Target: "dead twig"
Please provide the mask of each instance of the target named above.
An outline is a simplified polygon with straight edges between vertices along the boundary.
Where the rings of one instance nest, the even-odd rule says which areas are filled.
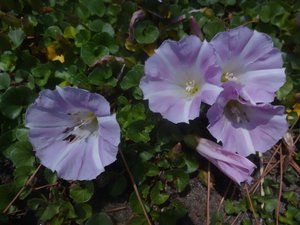
[[[37,187],[34,188],[35,191],[38,190],[45,188],[49,188],[57,185],[59,183],[57,182],[56,182],[52,184],[49,184]]]
[[[285,156],[282,153],[282,149],[280,149],[280,179],[279,188],[278,199],[276,211],[276,225],[279,225],[279,219],[281,203],[282,190],[283,180],[283,165]]]
[[[127,209],[127,206],[122,206],[118,207],[110,209],[104,210],[106,213],[111,213],[119,211],[126,209]]]
[[[208,166],[207,179],[207,199],[206,210],[207,220],[206,224],[209,225],[210,223],[210,179],[211,181],[210,174],[210,162],[208,162]]]
[[[34,172],[28,179],[24,185],[18,192],[12,200],[6,207],[3,211],[3,214],[6,214],[8,210],[11,206],[18,198],[20,195],[31,182],[41,167],[42,165],[40,164],[36,169]]]
[[[260,224],[258,220],[257,215],[252,202],[249,192],[247,185],[248,184],[245,184],[245,188],[246,194],[250,207],[251,210],[253,214],[256,224],[258,225]]]
[[[229,191],[232,184],[232,182],[231,180],[227,187],[225,191],[224,195],[221,200],[218,207],[218,212],[219,212],[224,201],[227,196]]]
[[[146,210],[142,200],[139,193],[138,189],[132,174],[130,170],[124,155],[121,149],[119,151],[120,154],[126,169],[128,173],[133,186],[133,188],[140,204],[142,208],[144,215],[148,223],[148,225],[152,225],[151,221]]]

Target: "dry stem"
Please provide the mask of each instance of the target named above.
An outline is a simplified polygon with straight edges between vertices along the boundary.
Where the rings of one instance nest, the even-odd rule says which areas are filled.
[[[126,169],[128,173],[133,186],[133,188],[140,204],[142,208],[143,212],[148,223],[148,225],[152,225],[151,221],[146,210],[142,200],[139,193],[138,189],[132,174],[130,170],[124,155],[121,149],[120,150],[119,152],[120,154]]]
[[[24,185],[18,192],[12,200],[3,211],[3,214],[6,214],[8,210],[11,206],[18,198],[20,195],[31,182],[41,167],[41,164],[39,164],[39,165],[34,172],[28,179]]]

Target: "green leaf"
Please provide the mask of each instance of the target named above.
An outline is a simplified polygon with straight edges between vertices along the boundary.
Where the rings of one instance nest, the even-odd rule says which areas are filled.
[[[9,74],[7,73],[0,73],[0,90],[2,90],[7,89],[10,85],[11,80]]]
[[[127,224],[128,225],[147,225],[148,223],[145,217],[141,216],[136,216],[131,219],[130,220]]]
[[[4,153],[6,157],[10,159],[13,163],[16,168],[22,167],[25,166],[33,166],[35,159],[34,155],[33,154],[32,147],[30,143],[26,141],[20,141],[13,144],[7,149],[6,149]]]
[[[33,166],[29,165],[25,165],[23,166],[18,166],[14,172],[15,182],[16,187],[20,187],[24,186],[26,182],[30,176],[35,170],[35,168]]]
[[[34,92],[28,88],[23,86],[19,87],[14,87],[10,88],[1,96],[0,101],[0,109],[3,115],[11,119],[14,119],[19,116],[23,108],[33,102],[36,97],[36,96],[35,92]]]
[[[83,185],[77,184],[70,188],[70,196],[75,202],[79,203],[83,203],[89,201],[94,193],[94,186],[92,182],[90,181],[86,181],[81,184]]]
[[[24,32],[21,28],[16,28],[18,29],[11,29],[8,33],[8,37],[9,37],[12,44],[13,49],[15,49],[21,45],[25,37],[25,33]]]
[[[12,72],[15,68],[17,59],[16,55],[9,51],[5,51],[4,53],[1,53],[0,58],[0,71],[8,72]]]
[[[52,64],[41,64],[31,69],[31,71],[32,75],[36,78],[35,80],[37,84],[41,87],[45,86],[47,83],[49,78],[52,73],[53,69],[51,65]]]
[[[102,212],[101,213],[97,213],[93,215],[92,216],[86,223],[85,225],[113,225],[113,221],[111,219],[106,213]]]
[[[49,169],[45,168],[44,172],[44,176],[48,183],[50,184],[54,184],[57,180],[58,179],[56,173],[54,172]]]
[[[134,211],[135,213],[142,214],[143,214],[143,210],[137,198],[135,193],[132,193],[129,198],[129,205],[133,212]],[[150,211],[149,206],[144,203],[145,208],[148,213]]]
[[[187,168],[186,171],[188,173],[192,173],[196,171],[199,167],[199,163],[198,161],[193,155],[189,154],[185,154],[184,160]]]
[[[118,196],[122,194],[125,190],[127,186],[127,181],[125,177],[123,176],[119,176],[113,184],[109,191],[109,194],[113,196]]]
[[[139,86],[140,80],[143,75],[144,75],[144,71],[143,66],[138,64],[134,67],[128,72],[127,72],[122,81],[120,84],[120,85],[123,90],[127,90],[133,87],[135,87]]]
[[[219,20],[211,20],[213,21],[209,21],[204,25],[203,30],[205,34],[207,39],[209,40],[213,38],[218,32],[224,31],[225,28],[224,25],[223,21]]]
[[[92,15],[96,15],[100,17],[101,17],[105,14],[106,10],[105,5],[104,6],[103,1],[99,0],[80,0],[81,3],[86,6],[91,14]]]
[[[145,143],[149,141],[150,139],[149,133],[153,130],[154,126],[152,123],[145,121],[136,121],[129,126],[126,135],[127,133],[127,138],[137,143]]]
[[[86,65],[91,65],[93,64],[103,56],[108,55],[109,53],[109,49],[105,46],[102,45],[98,43],[88,42],[90,43],[85,44],[81,47],[81,51],[80,56],[84,63],[88,64]]]
[[[151,163],[147,163],[146,165],[147,171],[146,175],[152,177],[158,175],[160,171],[157,165]]]
[[[0,208],[1,212],[2,212],[14,197],[14,196],[16,193],[16,189],[14,185],[12,184],[4,184],[0,185],[0,200],[1,198],[0,204]]]
[[[77,32],[76,28],[72,26],[67,26],[64,30],[63,36],[66,38],[75,39]]]
[[[177,171],[175,172],[176,180],[175,185],[178,192],[180,192],[184,191],[187,186],[189,183],[189,175],[187,174],[183,171]]]
[[[161,192],[163,189],[163,185],[161,181],[160,181],[156,182],[156,183],[151,190],[150,195],[151,200],[155,203],[154,204],[160,205],[166,202],[169,198],[169,194],[161,193]]]
[[[75,208],[77,213],[78,219],[77,217],[76,221],[78,224],[82,224],[85,221],[92,216],[92,209],[90,205],[88,204],[78,204],[74,206],[76,207]]]
[[[32,198],[28,200],[27,199],[27,204],[30,209],[32,210],[36,210],[42,205],[46,205],[47,203],[45,199],[41,198]]]
[[[43,221],[46,221],[51,219],[60,212],[60,205],[54,203],[50,203],[43,212],[40,219]]]
[[[63,34],[61,30],[58,26],[50,26],[50,28],[49,26],[45,32],[45,35],[50,37],[54,39],[55,39],[59,36],[57,35],[61,35]]]
[[[287,95],[293,90],[293,82],[291,78],[287,76],[287,78],[285,79],[287,79],[285,84],[278,90],[276,94],[277,94],[277,98],[282,101],[283,100],[284,100]]]
[[[277,201],[278,203],[277,199],[267,199],[265,202],[265,210],[268,212],[272,212],[277,206]]]
[[[88,43],[91,37],[91,32],[89,30],[82,27],[77,27],[77,34],[75,38],[75,45],[78,47],[80,47],[85,44]]]
[[[16,137],[18,141],[28,141],[28,129],[24,128],[19,128],[17,129],[16,130]]]
[[[233,214],[237,213],[238,210],[236,208],[231,200],[225,200],[224,208],[226,213],[230,215]]]
[[[112,71],[110,67],[96,67],[89,75],[89,80],[91,84],[98,85],[108,85],[108,79],[111,78],[112,74]]]
[[[149,20],[145,20],[145,21],[140,22],[135,26],[134,31],[134,36],[137,42],[141,44],[148,44],[153,43],[157,39],[159,35],[159,31],[157,27],[150,21]]]

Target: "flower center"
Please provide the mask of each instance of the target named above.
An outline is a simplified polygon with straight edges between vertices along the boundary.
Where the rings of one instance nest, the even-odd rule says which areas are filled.
[[[235,123],[239,124],[247,122],[249,122],[249,120],[246,113],[243,109],[243,105],[241,105],[238,101],[234,100],[230,100],[226,105],[224,111],[226,117],[231,121]]]
[[[191,80],[193,81],[187,81],[185,84],[185,90],[188,96],[192,96],[196,94],[199,90],[199,86],[196,84],[195,80]]]
[[[224,83],[228,81],[237,81],[238,78],[236,77],[234,73],[230,72],[223,72],[223,73],[221,77],[221,82]]]
[[[98,130],[98,122],[96,117],[93,112],[76,112],[74,113],[69,113],[70,118],[74,125],[73,127],[66,128],[64,132],[65,134],[66,132],[66,136],[63,140],[71,142],[75,141],[79,139],[85,139],[91,136],[96,134]]]

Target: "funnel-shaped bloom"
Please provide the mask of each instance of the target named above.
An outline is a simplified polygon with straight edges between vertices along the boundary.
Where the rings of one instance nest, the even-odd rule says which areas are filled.
[[[200,138],[198,144],[196,148],[197,152],[214,164],[218,168],[226,175],[234,181],[239,184],[244,181],[249,183],[252,179],[251,175],[256,166],[252,162],[246,158],[240,155],[224,149],[219,145],[207,139]]]
[[[58,176],[67,180],[88,180],[93,179],[103,171],[105,166],[110,164],[115,161],[120,139],[120,128],[116,120],[115,115],[110,115],[110,108],[109,104],[103,96],[86,91],[81,89],[69,87],[62,88],[58,87],[53,91],[49,90],[45,90],[41,92],[35,103],[28,108],[26,114],[26,125],[29,129],[29,137],[37,156],[43,165],[58,173]]]
[[[145,75],[142,79],[140,85],[144,95],[144,99],[149,99],[149,107],[153,112],[158,112],[165,118],[175,123],[183,122],[187,123],[191,120],[199,116],[201,102],[212,104],[222,89],[217,85],[220,85],[221,72],[220,68],[216,65],[216,58],[212,47],[206,41],[202,42],[195,36],[188,36],[177,42],[169,40],[165,41],[145,63]]]
[[[239,95],[240,88],[234,83],[230,82],[224,85],[224,89],[220,94],[214,105],[208,110],[207,115],[209,122],[208,130],[217,140],[222,142],[223,147],[244,156],[248,156],[256,151],[263,152],[268,150],[286,133],[288,126],[284,112],[284,106],[273,106],[270,104],[265,104],[253,105],[241,98]]]
[[[223,71],[222,78],[222,82],[233,81],[244,86],[240,91],[240,95],[253,103],[263,102],[264,103],[273,101],[275,95],[274,93],[285,83],[285,75],[282,58],[280,50],[274,47],[271,37],[263,33],[252,30],[246,27],[237,27],[237,28],[217,34],[210,42],[214,48],[218,56],[219,63]]]

